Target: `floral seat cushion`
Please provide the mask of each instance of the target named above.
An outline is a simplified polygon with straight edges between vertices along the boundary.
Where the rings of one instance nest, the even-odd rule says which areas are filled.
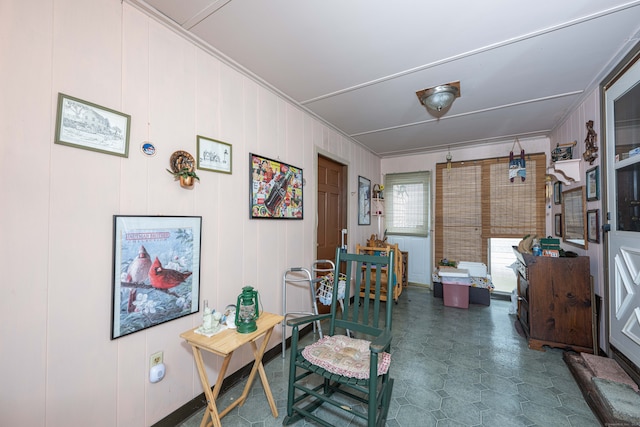
[[[358,379],[369,379],[370,342],[365,340],[352,338],[345,336],[337,335],[339,336],[326,336],[318,341],[304,348],[302,354],[304,358],[315,365],[319,366],[332,373]],[[382,375],[388,372],[391,356],[388,352],[384,352],[379,355],[378,362],[378,375]]]

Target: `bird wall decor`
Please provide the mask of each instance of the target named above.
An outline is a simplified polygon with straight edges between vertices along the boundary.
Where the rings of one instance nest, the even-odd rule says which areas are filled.
[[[176,270],[168,269],[164,269],[157,256],[155,259],[148,273],[151,285],[155,288],[164,290],[172,288],[179,285],[192,275],[192,272],[180,272]]]
[[[129,265],[127,270],[126,281],[130,283],[140,284],[145,282],[149,276],[149,271],[152,265],[151,259],[145,247],[141,244],[138,255]]]

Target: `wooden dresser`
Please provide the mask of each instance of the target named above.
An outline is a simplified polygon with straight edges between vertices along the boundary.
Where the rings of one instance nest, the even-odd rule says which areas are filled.
[[[554,258],[520,253],[514,248],[518,262],[518,317],[528,341],[530,349],[543,350],[543,346],[557,347],[582,352],[593,353],[593,336],[592,293],[590,279],[590,265],[588,256]]]

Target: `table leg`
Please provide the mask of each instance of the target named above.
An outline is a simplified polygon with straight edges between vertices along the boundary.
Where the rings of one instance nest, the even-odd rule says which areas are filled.
[[[209,425],[209,417],[211,420],[213,427],[221,427],[220,417],[219,417],[217,408],[215,402],[215,397],[210,387],[209,381],[206,372],[201,352],[199,348],[195,346],[192,346],[195,361],[207,403],[207,409],[206,409],[201,422],[200,427],[205,427]],[[220,382],[220,375],[217,381]],[[218,389],[216,386],[216,392]]]
[[[241,406],[248,395],[256,374],[259,373],[267,399],[274,417],[278,417],[278,412],[273,398],[265,371],[262,363],[262,359],[274,328],[270,328],[265,334],[259,350],[256,344],[255,340],[251,341],[255,361],[249,376],[242,395],[239,400],[242,401]]]
[[[267,376],[262,362],[260,360],[259,364],[258,369],[265,393],[273,415],[276,419],[278,417],[278,413],[275,401],[274,399],[269,385]],[[254,350],[254,355],[257,354],[257,346],[252,342],[253,352]]]
[[[222,386],[223,381],[225,377],[227,369],[230,363],[231,358],[234,352],[230,352],[224,359],[221,368],[219,372],[217,381],[213,391],[213,399],[217,399]]]

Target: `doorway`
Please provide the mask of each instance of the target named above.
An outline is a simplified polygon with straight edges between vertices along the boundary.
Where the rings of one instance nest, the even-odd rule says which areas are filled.
[[[317,231],[317,250],[316,259],[325,259],[334,260],[337,248],[342,245],[342,230],[347,228],[347,166],[322,155],[318,155],[317,180],[318,184],[317,197],[317,216],[318,220]]]
[[[640,155],[633,154],[640,149],[640,54],[638,54],[623,73],[616,76],[609,85],[605,86],[604,101],[606,136],[606,174],[602,174],[606,179],[605,214],[604,219],[609,221],[610,230],[606,235],[608,282],[608,301],[609,343],[615,354],[621,354],[637,368],[640,364],[640,283],[640,212]],[[599,236],[599,229],[594,236]]]
[[[494,291],[498,293],[511,294],[516,287],[516,276],[511,266],[516,262],[516,257],[512,246],[517,246],[520,241],[520,238],[489,238],[489,268],[491,275],[492,282],[495,287]]]

